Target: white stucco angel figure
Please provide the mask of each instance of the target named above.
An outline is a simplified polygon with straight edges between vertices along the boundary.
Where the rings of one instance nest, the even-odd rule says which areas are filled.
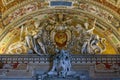
[[[44,44],[42,43],[41,36],[41,29],[37,34],[33,35],[27,35],[25,38],[26,43],[28,47],[29,48],[33,50],[35,52],[40,55],[42,54],[46,54],[46,52]]]

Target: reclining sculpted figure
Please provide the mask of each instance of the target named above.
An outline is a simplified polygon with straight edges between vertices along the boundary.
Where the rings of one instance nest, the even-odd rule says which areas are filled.
[[[89,39],[86,40],[83,44],[81,51],[82,54],[97,54],[95,53],[100,54],[106,49],[105,42],[104,44],[105,39],[103,38],[101,38],[97,35],[92,34]],[[102,48],[98,45],[99,41],[102,46]]]

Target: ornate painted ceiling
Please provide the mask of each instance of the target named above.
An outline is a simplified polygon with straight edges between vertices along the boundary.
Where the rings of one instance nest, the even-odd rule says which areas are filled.
[[[41,41],[41,43],[37,42],[44,47],[43,52],[44,53],[49,53],[54,54],[54,50],[55,48],[64,49],[70,49],[72,53],[77,54],[81,54],[81,50],[83,43],[85,43],[84,39],[86,39],[86,36],[93,34],[98,36],[102,39],[105,39],[105,42],[101,42],[101,41],[97,44],[95,45],[99,45],[102,49],[104,48],[103,44],[106,46],[104,50],[102,50],[102,54],[119,54],[120,52],[120,0],[0,0],[0,50],[0,54],[19,54],[28,53],[32,47],[31,46],[26,44],[30,37],[36,38],[36,35],[40,34],[39,36],[39,40],[36,41]],[[86,32],[90,32],[88,31],[92,32],[89,34],[84,33]]]

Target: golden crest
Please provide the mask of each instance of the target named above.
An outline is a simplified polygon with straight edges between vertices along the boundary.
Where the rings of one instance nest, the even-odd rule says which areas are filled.
[[[64,47],[66,45],[67,39],[67,34],[64,32],[57,32],[55,35],[54,40],[57,46],[62,47]]]

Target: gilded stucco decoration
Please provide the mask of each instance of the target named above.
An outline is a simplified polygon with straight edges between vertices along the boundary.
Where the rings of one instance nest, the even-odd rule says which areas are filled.
[[[13,54],[30,53],[28,54],[34,53],[38,53],[39,55],[44,54],[54,54],[55,52],[54,50],[55,48],[60,49],[70,49],[71,53],[76,54],[101,54],[106,51],[106,54],[109,54],[109,52],[107,52],[108,48],[106,47],[108,43],[108,41],[105,42],[104,36],[98,35],[96,33],[94,29],[96,28],[95,23],[96,25],[96,18],[95,20],[91,20],[91,23],[88,22],[88,20],[84,20],[83,24],[78,22],[76,23],[74,23],[74,17],[71,16],[73,15],[63,14],[50,14],[52,15],[47,15],[39,16],[38,18],[32,19],[34,20],[29,21],[21,26],[19,30],[19,39],[15,42],[10,44],[10,45],[8,48],[6,53],[9,54]],[[91,42],[87,42],[85,41],[89,41],[89,39],[92,41],[96,40],[94,39],[98,40],[95,44],[94,46],[91,46],[93,50],[91,51],[89,51],[89,49],[86,51],[83,49],[86,44],[87,43],[91,44]],[[39,19],[40,16],[41,18],[42,16],[42,20]],[[90,48],[91,47],[87,46],[85,47],[88,48]]]
[[[89,29],[93,29],[93,23],[95,18],[97,20],[95,24],[96,26],[92,32],[92,34],[98,35],[100,39],[104,39],[105,37],[106,42],[101,42],[95,44],[100,46],[103,50],[101,53],[110,54],[114,54],[119,53],[120,37],[119,38],[120,32],[120,28],[119,7],[119,0],[91,0],[82,0],[78,1],[76,0],[72,0],[66,1],[68,0],[59,1],[59,5],[57,1],[58,0],[40,0],[42,1],[34,0],[7,0],[3,0],[0,4],[0,9],[1,14],[0,27],[1,32],[0,33],[0,53],[13,54],[18,54],[25,53],[30,52],[28,53],[36,52],[40,53],[40,51],[36,49],[38,48],[33,49],[33,46],[38,46],[38,47],[42,46],[42,53],[46,54],[47,53],[54,54],[54,48],[65,49],[71,49],[71,52],[77,54],[81,53],[80,49],[82,48],[82,44],[80,44],[85,42],[81,41],[83,37],[80,35],[84,35],[84,32],[88,31]],[[29,44],[31,45],[27,44],[32,41],[32,39],[35,38],[35,42],[40,45],[35,45]],[[103,43],[106,45],[106,49],[103,49],[104,48]],[[90,25],[87,29],[86,25]]]
[[[2,1],[4,5],[5,6],[9,4],[15,0],[2,0]]]
[[[115,6],[120,8],[120,0],[108,0],[106,1],[114,5]]]

